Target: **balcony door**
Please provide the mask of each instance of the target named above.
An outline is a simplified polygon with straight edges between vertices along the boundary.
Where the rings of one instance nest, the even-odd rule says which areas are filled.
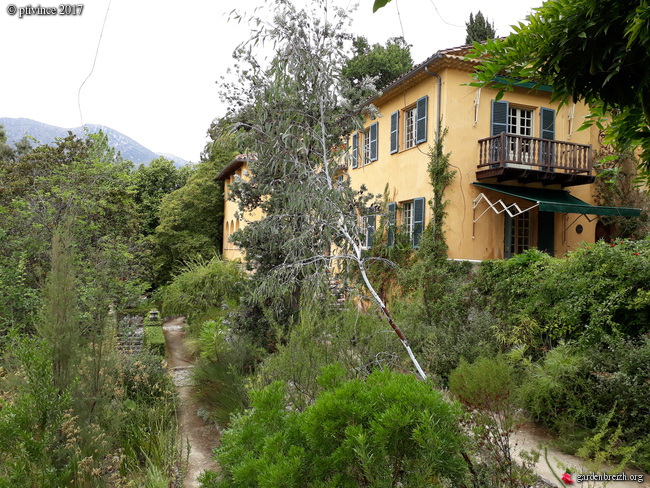
[[[531,164],[533,160],[532,152],[531,148],[532,142],[529,138],[533,136],[533,110],[515,107],[510,106],[508,114],[508,134],[526,137],[510,138],[508,150],[508,159],[514,161],[521,162],[525,164]]]

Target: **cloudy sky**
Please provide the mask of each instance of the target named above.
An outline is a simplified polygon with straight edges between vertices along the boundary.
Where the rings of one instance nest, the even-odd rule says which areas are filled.
[[[0,11],[0,43],[3,52],[0,79],[0,116],[28,118],[68,128],[90,123],[105,125],[124,133],[153,151],[173,154],[187,160],[198,161],[210,121],[226,112],[219,98],[217,82],[232,63],[232,50],[247,37],[247,26],[228,21],[234,7],[250,13],[257,6],[264,5],[263,0],[188,0],[184,2],[165,0],[85,0],[66,9],[79,15],[19,15],[29,6],[59,8],[60,3],[29,3],[25,0],[3,0]],[[394,0],[376,14],[371,13],[373,0],[361,0],[353,18],[352,33],[364,35],[372,42],[384,43],[388,38],[403,35],[411,45],[414,62],[421,62],[438,50],[464,44],[465,24],[470,14],[481,10],[495,25],[498,36],[508,34],[511,25],[523,20],[542,0]],[[339,0],[339,5],[352,8],[354,1]]]

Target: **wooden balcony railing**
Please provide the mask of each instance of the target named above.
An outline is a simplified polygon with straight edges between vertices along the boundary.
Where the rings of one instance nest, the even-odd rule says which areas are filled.
[[[593,166],[592,149],[590,145],[571,143],[563,141],[551,140],[502,133],[499,135],[479,140],[479,171],[503,168],[508,168],[546,172],[563,173],[571,175],[578,175],[591,176]]]

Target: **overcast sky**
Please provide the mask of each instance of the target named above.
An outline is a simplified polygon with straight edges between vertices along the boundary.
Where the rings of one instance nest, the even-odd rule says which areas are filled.
[[[26,0],[4,0],[0,13],[0,44],[3,54],[0,75],[0,117],[23,117],[66,128],[92,123],[108,126],[121,132],[156,152],[170,153],[190,161],[198,161],[206,140],[206,130],[213,119],[226,113],[219,99],[217,82],[232,63],[232,50],[248,36],[246,26],[228,21],[230,11],[235,7],[248,11],[265,2],[258,0],[217,1],[213,0],[86,0],[80,15],[20,15],[20,8],[42,6],[59,7],[55,2],[30,3]],[[394,0],[376,14],[371,13],[373,0],[362,0],[354,16],[352,32],[383,44],[388,38],[403,35],[411,45],[414,63],[421,62],[438,50],[465,44],[465,23],[471,14],[480,10],[495,24],[497,35],[508,35],[511,25],[523,20],[542,0]],[[10,6],[16,6],[17,14],[9,15]],[[348,5],[345,0],[339,0],[339,5]]]

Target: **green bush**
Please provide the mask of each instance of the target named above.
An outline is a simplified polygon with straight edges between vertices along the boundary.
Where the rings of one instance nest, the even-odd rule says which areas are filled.
[[[328,390],[320,395],[315,403],[302,412],[288,409],[285,401],[286,386],[279,382],[251,393],[252,407],[234,421],[232,427],[223,433],[216,457],[222,470],[219,478],[207,475],[202,479],[205,488],[247,487],[377,487],[400,486],[409,487],[458,485],[465,478],[465,466],[461,453],[464,440],[457,427],[459,408],[443,399],[441,394],[411,375],[376,371],[364,380],[354,380],[341,383],[340,378],[345,374],[341,366],[334,365],[321,377]]]
[[[451,374],[449,380],[449,389],[467,410],[462,424],[471,435],[471,440],[468,444],[473,460],[469,460],[474,486],[516,488],[533,484],[537,480],[531,467],[539,454],[533,453],[523,455],[524,463],[520,464],[514,459],[515,451],[510,437],[516,428],[517,416],[513,398],[516,387],[513,368],[503,355],[493,358],[480,358],[471,364],[464,361]]]
[[[340,310],[329,308],[315,302],[302,307],[297,321],[285,336],[280,336],[276,352],[268,357],[256,368],[256,386],[265,386],[278,380],[290,385],[287,392],[287,401],[294,408],[301,410],[312,403],[322,388],[317,379],[322,368],[337,361],[345,366],[347,379],[362,378],[377,368],[406,365],[408,360],[389,326],[374,315],[361,314],[355,310]]]
[[[411,269],[403,273],[404,287],[411,290],[409,296],[394,304],[396,320],[404,325],[404,330],[425,370],[433,374],[445,384],[451,371],[459,365],[461,360],[473,361],[480,356],[495,355],[499,350],[499,345],[494,337],[493,329],[495,320],[488,310],[479,308],[475,299],[474,286],[472,280],[474,270],[470,262],[443,261],[433,262],[420,261]]]
[[[540,252],[533,250],[509,260],[483,262],[476,284],[485,304],[499,319],[498,336],[505,345],[527,345],[538,357],[543,348],[553,347],[561,340],[574,340],[596,344],[608,335],[619,335],[625,337],[637,337],[650,331],[650,238],[643,241],[618,241],[611,243],[600,241],[595,244],[586,245],[561,259],[551,258]]]
[[[612,411],[616,413],[606,422],[612,433],[621,428],[620,441],[630,444],[640,443],[634,462],[646,469],[650,467],[650,384],[650,335],[642,338],[625,340],[610,338],[598,346],[585,347],[562,345],[549,352],[543,360],[529,365],[519,391],[522,404],[535,420],[540,421],[557,433],[565,446],[571,449],[578,449],[587,438],[597,433]]]
[[[159,325],[155,326],[143,326],[143,345],[156,354],[162,357],[165,357],[166,351],[166,342],[162,326]]]
[[[170,474],[178,459],[174,388],[170,377],[162,366],[160,358],[150,354],[121,356],[122,362],[113,357],[85,356],[79,363],[78,376],[72,379],[71,386],[61,391],[54,382],[50,347],[45,341],[13,338],[12,348],[5,354],[0,382],[0,487],[77,487],[94,488],[126,486],[129,481],[138,480],[143,469],[158,469]],[[103,364],[96,369],[91,368],[98,360]],[[94,378],[93,371],[101,378]]]
[[[237,361],[232,354],[227,354],[213,360],[201,358],[196,361],[192,373],[192,380],[194,384],[194,395],[201,405],[207,412],[210,420],[214,421],[222,427],[229,425],[231,414],[246,407],[248,403],[248,397],[245,385],[245,378],[236,365]]]
[[[197,317],[212,307],[219,307],[225,302],[238,299],[246,276],[237,264],[229,261],[224,261],[216,256],[209,260],[198,258],[186,264],[184,268],[162,292],[162,312],[164,316],[179,315],[184,315],[190,323]]]

